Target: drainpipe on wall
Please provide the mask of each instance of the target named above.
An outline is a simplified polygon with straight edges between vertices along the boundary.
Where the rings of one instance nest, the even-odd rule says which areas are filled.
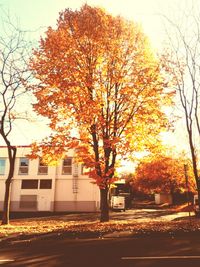
[[[58,163],[55,167],[54,183],[54,189],[53,204],[53,210],[51,211],[55,212],[55,208],[56,196],[56,182],[58,178],[58,165],[59,165]]]

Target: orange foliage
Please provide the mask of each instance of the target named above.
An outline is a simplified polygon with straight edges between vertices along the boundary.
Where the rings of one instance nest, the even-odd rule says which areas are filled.
[[[123,157],[132,151],[141,150],[145,148],[151,148],[155,146],[160,132],[168,126],[168,122],[160,107],[170,104],[173,92],[163,90],[166,85],[159,61],[151,51],[148,40],[138,25],[119,17],[114,17],[99,8],[84,5],[79,11],[66,10],[60,13],[56,29],[49,27],[45,37],[41,39],[39,48],[35,50],[30,65],[38,82],[35,86],[31,86],[38,102],[33,106],[38,113],[49,118],[51,127],[55,134],[48,139],[42,147],[45,153],[50,153],[51,157],[61,156],[63,150],[75,147],[80,160],[87,166],[91,168],[91,175],[100,187],[108,187],[114,174],[117,156]],[[76,137],[71,138],[70,131],[75,127],[78,133]],[[57,148],[56,153],[52,151]]]
[[[134,186],[140,191],[147,193],[158,193],[162,192],[169,193],[179,192],[183,192],[187,190],[185,175],[184,169],[184,165],[186,162],[186,160],[182,158],[174,158],[170,156],[156,155],[158,156],[149,156],[142,160],[139,164],[136,170],[134,180]],[[194,191],[195,187],[195,181],[192,173],[192,169],[191,162],[187,161],[187,165],[189,166],[188,173],[188,183],[190,191]]]

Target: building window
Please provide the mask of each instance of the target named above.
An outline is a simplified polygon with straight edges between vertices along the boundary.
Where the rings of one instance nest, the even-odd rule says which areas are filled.
[[[73,174],[72,173],[72,158],[65,158],[63,161],[63,163],[62,174],[69,175]]]
[[[81,164],[81,175],[85,175],[84,174],[85,165],[83,164]]]
[[[39,174],[48,174],[48,168],[47,164],[45,164],[42,160],[41,158],[39,161],[38,175]]]
[[[19,169],[19,174],[24,175],[28,174],[29,163],[29,159],[27,158],[20,158]]]
[[[20,198],[20,202],[19,206],[20,208],[31,209],[37,209],[37,195],[21,195]]]
[[[6,160],[4,158],[0,158],[0,175],[4,175],[5,173],[5,166]]]
[[[21,189],[38,189],[38,180],[34,179],[29,179],[31,180],[26,179],[28,180],[22,180]]]
[[[52,187],[52,180],[50,179],[42,179],[44,180],[40,180],[40,189],[51,189]]]
[[[86,167],[85,163],[84,165],[83,163],[81,166],[81,175],[88,175],[88,173],[92,170],[90,168]]]

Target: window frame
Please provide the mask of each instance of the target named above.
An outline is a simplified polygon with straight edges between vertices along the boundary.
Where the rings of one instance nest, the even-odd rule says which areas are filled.
[[[43,163],[41,158],[39,158],[38,169],[38,175],[48,175],[48,165],[44,163]],[[42,172],[39,170],[44,169],[45,170],[46,168],[46,172]]]
[[[18,174],[21,175],[28,175],[29,171],[29,159],[25,157],[22,157],[18,159],[20,160],[19,163],[19,167]],[[28,165],[26,166],[21,166],[21,161],[22,159],[26,159],[28,163]],[[24,173],[20,171],[21,167],[22,169],[26,169],[27,167],[27,172]]]
[[[0,157],[0,162],[1,160],[4,161],[4,166],[2,166],[0,164],[0,176],[4,176],[5,175],[6,167],[6,158],[2,157]],[[2,169],[3,170],[1,173],[1,168],[2,167],[5,169]]]
[[[85,164],[81,164],[81,175],[85,176],[89,174],[87,173],[91,171],[91,168],[90,167],[86,167],[86,165]]]
[[[40,179],[39,188],[40,189],[48,190],[52,189],[52,179]],[[41,184],[44,182],[50,182],[50,187],[46,186],[48,187],[44,187],[44,185]],[[42,187],[40,186],[42,185]]]
[[[36,195],[28,195],[22,194],[21,196],[20,194],[19,208],[22,209],[26,209],[37,210],[38,206],[38,196]],[[22,199],[27,197],[28,198],[34,197],[35,199],[31,201],[29,200],[24,200]]]
[[[21,182],[21,190],[37,190],[39,185],[39,180],[37,179],[22,179]],[[29,187],[25,184],[27,184],[29,182],[33,181],[32,182],[34,181],[35,182],[35,186]],[[36,185],[37,183],[37,187]]]
[[[71,157],[67,157],[63,159],[62,164],[62,175],[72,175],[72,170],[73,162],[73,158]],[[69,165],[64,165],[65,161],[66,160],[71,160],[71,164]],[[64,168],[70,168],[70,172],[66,173],[64,170]]]

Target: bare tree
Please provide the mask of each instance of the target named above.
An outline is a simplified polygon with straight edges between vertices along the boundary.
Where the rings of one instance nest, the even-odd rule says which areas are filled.
[[[177,13],[176,12],[176,17],[179,13],[178,20],[170,19],[169,17],[165,17],[168,23],[167,32],[171,51],[168,55],[169,68],[173,76],[179,101],[179,106],[182,110],[184,115],[184,123],[186,128],[188,139],[188,143],[191,155],[194,176],[198,193],[199,205],[200,207],[200,183],[198,167],[200,140],[200,119],[199,115],[200,109],[200,10],[197,2],[195,6],[193,1],[191,5]]]
[[[3,212],[2,220],[2,224],[9,224],[9,218],[10,196],[12,177],[13,179],[14,170],[17,148],[15,145],[12,145],[9,136],[13,129],[13,123],[17,116],[16,109],[16,105],[19,98],[25,91],[25,84],[29,76],[28,70],[26,62],[28,49],[27,42],[25,41],[24,32],[20,31],[9,19],[9,16],[7,16],[7,21],[4,20],[2,24],[3,33],[0,37],[0,135],[4,142],[7,147],[7,151],[9,160],[9,170],[8,175],[5,182],[5,192]]]

